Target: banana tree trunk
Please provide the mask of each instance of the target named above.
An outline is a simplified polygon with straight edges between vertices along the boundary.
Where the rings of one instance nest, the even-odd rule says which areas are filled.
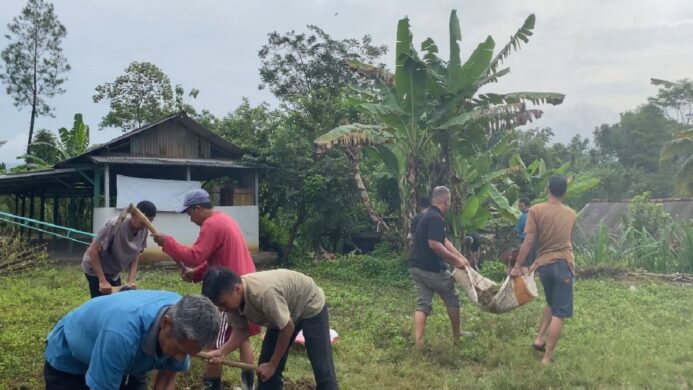
[[[346,154],[351,164],[353,172],[353,178],[360,196],[361,201],[367,212],[370,219],[376,226],[376,231],[388,230],[389,226],[385,222],[381,216],[377,213],[373,207],[362,177],[359,164],[359,158],[361,151],[361,147],[346,147]]]
[[[402,178],[401,196],[402,239],[408,252],[411,248],[412,241],[409,239],[411,232],[411,223],[416,213],[416,209],[418,198],[418,179],[417,160],[415,156],[411,156],[407,158],[406,172],[403,180]]]

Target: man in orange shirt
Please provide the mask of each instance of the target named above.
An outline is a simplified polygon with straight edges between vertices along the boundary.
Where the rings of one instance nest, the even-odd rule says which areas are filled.
[[[547,189],[548,201],[531,207],[529,211],[524,231],[525,235],[515,266],[510,270],[510,275],[517,276],[522,274],[522,267],[536,240],[536,258],[531,270],[537,270],[545,292],[547,303],[533,348],[544,353],[542,364],[550,364],[553,360],[554,351],[561,334],[564,320],[573,316],[573,277],[575,270],[574,256],[571,241],[576,219],[576,213],[561,201],[567,190],[567,180],[564,175],[550,177]]]

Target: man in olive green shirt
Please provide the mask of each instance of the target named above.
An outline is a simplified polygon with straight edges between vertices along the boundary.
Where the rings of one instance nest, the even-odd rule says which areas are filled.
[[[202,293],[228,314],[228,321],[234,329],[230,338],[221,348],[208,354],[209,359],[213,363],[237,349],[242,342],[248,339],[248,320],[268,328],[263,343],[257,371],[260,378],[258,389],[282,389],[282,375],[288,355],[288,350],[299,331],[303,330],[307,354],[312,366],[318,390],[339,388],[333,363],[329,329],[329,320],[324,293],[310,277],[294,271],[286,270],[276,270],[252,273],[240,277],[226,268],[210,268],[204,276]]]

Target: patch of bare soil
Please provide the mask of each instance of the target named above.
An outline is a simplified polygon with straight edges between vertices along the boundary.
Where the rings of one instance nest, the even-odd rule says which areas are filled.
[[[693,275],[680,273],[666,274],[660,274],[641,271],[631,271],[621,268],[599,267],[582,267],[577,269],[576,276],[579,279],[610,278],[619,281],[635,281],[658,280],[668,283],[684,286],[693,286]]]
[[[623,280],[627,278],[628,270],[621,268],[599,267],[576,267],[576,277],[579,279],[587,279],[604,278],[608,278],[618,280]]]
[[[313,378],[304,377],[297,380],[293,380],[289,378],[283,377],[283,385],[284,390],[315,390],[316,386]]]

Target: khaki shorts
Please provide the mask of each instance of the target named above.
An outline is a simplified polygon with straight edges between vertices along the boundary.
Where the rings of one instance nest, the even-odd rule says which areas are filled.
[[[414,282],[416,289],[416,311],[420,311],[430,315],[432,310],[433,294],[438,293],[447,308],[459,308],[460,304],[459,295],[455,285],[454,279],[450,271],[438,272],[430,272],[422,270],[418,268],[413,267],[408,270]]]

